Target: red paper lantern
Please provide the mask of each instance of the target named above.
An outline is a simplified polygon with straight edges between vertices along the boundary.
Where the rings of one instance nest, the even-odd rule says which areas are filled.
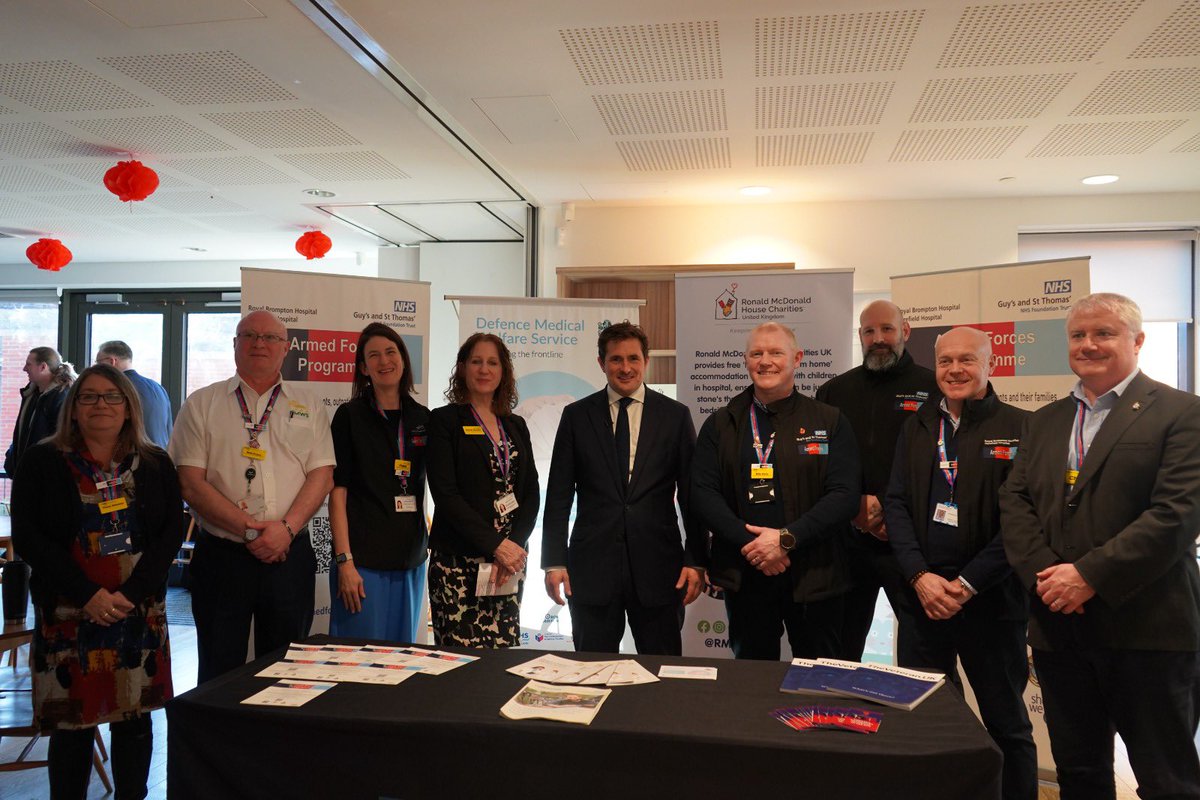
[[[119,162],[105,173],[104,184],[109,191],[117,195],[121,202],[140,201],[145,199],[156,190],[159,184],[157,173],[136,160]]]
[[[26,253],[29,260],[40,269],[50,271],[58,271],[72,260],[73,255],[69,249],[56,239],[42,238],[27,248]]]
[[[295,249],[309,260],[317,258],[323,258],[327,252],[331,249],[332,243],[329,237],[320,231],[308,231],[300,236],[296,242]]]

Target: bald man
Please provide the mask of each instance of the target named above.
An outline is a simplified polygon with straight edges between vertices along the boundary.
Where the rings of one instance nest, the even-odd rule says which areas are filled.
[[[883,299],[870,304],[861,312],[858,332],[863,354],[863,364],[821,385],[815,399],[839,408],[853,427],[857,440],[863,475],[859,512],[840,537],[847,553],[852,587],[844,598],[840,659],[860,661],[874,617],[879,592],[882,587],[904,632],[912,628],[905,623],[910,613],[905,585],[890,548],[881,502],[887,488],[898,433],[906,420],[937,394],[933,371],[916,364],[905,348],[911,332],[898,306]],[[896,645],[901,653],[907,645],[902,637]]]
[[[331,489],[335,459],[329,423],[323,404],[303,384],[285,383],[279,373],[288,348],[287,330],[277,318],[263,310],[243,317],[233,338],[236,376],[198,390],[187,399],[177,419],[168,449],[177,466],[183,494],[197,523],[196,545],[190,567],[198,649],[198,682],[202,683],[245,663],[252,621],[258,656],[307,636],[313,619],[315,558],[306,526]]]
[[[1002,794],[1008,800],[1037,798],[1037,761],[1031,726],[1022,696],[1027,678],[1025,635],[1027,616],[1026,594],[1006,559],[1000,524],[999,491],[1010,472],[1020,443],[1021,427],[1029,413],[1000,401],[991,387],[991,342],[987,333],[963,326],[941,335],[935,346],[936,381],[943,398],[938,405],[927,403],[904,424],[897,444],[891,479],[884,504],[889,541],[909,588],[909,601],[914,610],[906,638],[910,648],[898,658],[900,666],[941,670],[961,691],[955,660],[959,659],[974,692],[985,727],[1003,753]]]

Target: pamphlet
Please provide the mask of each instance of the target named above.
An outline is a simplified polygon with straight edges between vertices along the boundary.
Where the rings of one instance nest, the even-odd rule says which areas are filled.
[[[863,664],[848,674],[839,676],[829,683],[826,688],[836,694],[861,698],[899,709],[912,710],[943,684],[945,677],[942,673],[926,672],[879,664]]]
[[[244,704],[248,704],[281,707],[299,707],[337,684],[330,682],[322,682],[287,680],[283,680],[241,701]]]
[[[563,687],[530,681],[500,709],[501,715],[512,720],[533,719],[546,719],[588,725],[594,718],[612,690],[579,686]]]
[[[505,596],[515,594],[518,590],[520,581],[524,579],[525,575],[524,569],[512,574],[502,583],[496,586],[492,585],[491,578],[494,566],[491,562],[482,562],[478,567],[477,580],[475,590],[476,596]]]
[[[659,668],[658,677],[663,678],[671,678],[705,680],[716,680],[718,671],[716,667],[707,667],[676,665],[664,665]]]

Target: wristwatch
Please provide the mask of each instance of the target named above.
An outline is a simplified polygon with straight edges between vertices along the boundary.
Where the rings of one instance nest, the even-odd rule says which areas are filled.
[[[261,532],[256,529],[248,528],[244,530],[243,536],[244,542],[249,543],[257,539]]]
[[[780,546],[785,552],[789,552],[795,548],[797,543],[794,534],[785,528],[779,529],[779,542]]]
[[[339,565],[353,560],[352,554],[343,552],[336,554],[334,559],[335,563]]]

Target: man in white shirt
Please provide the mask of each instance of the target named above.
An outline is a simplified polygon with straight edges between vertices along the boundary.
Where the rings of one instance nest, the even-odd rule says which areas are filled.
[[[178,468],[183,495],[197,523],[196,545],[190,568],[198,648],[198,682],[202,683],[245,663],[251,621],[255,631],[255,653],[260,655],[307,636],[313,618],[315,559],[306,526],[331,489],[335,459],[328,419],[322,404],[302,384],[284,383],[279,372],[288,348],[287,330],[270,312],[256,311],[241,319],[233,342],[237,375],[196,391],[187,399],[176,421],[168,450]]]

